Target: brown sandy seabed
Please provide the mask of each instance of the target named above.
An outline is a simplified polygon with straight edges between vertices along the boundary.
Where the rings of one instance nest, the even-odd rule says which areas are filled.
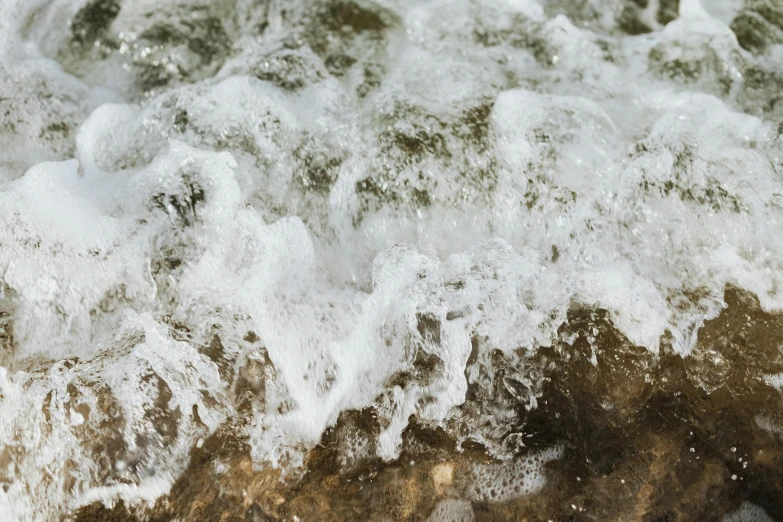
[[[783,372],[783,316],[764,313],[755,297],[730,286],[725,293],[727,309],[700,329],[695,350],[689,358],[676,355],[663,339],[659,356],[631,343],[612,326],[606,311],[595,309],[572,310],[560,337],[576,336],[576,341],[538,350],[533,364],[547,379],[537,407],[528,411],[520,405],[518,426],[508,426],[509,436],[523,437],[518,452],[520,458],[557,444],[563,447],[562,457],[546,465],[547,484],[540,492],[503,502],[472,496],[469,468],[477,462],[493,462],[480,443],[458,443],[442,429],[423,426],[411,417],[399,459],[388,464],[373,458],[351,459],[345,448],[348,436],[371,439],[380,430],[372,409],[345,412],[308,456],[302,474],[282,479],[279,470],[254,467],[246,440],[239,434],[245,418],[233,418],[191,452],[189,467],[156,506],[129,510],[121,501],[110,509],[99,503],[87,505],[65,519],[78,522],[187,521],[425,521],[435,509],[452,514],[440,520],[514,521],[529,520],[703,521],[718,520],[747,500],[764,508],[773,519],[783,520],[783,397],[764,377]],[[514,400],[515,389],[499,370],[493,398],[478,396],[478,389],[470,388],[463,408],[466,416],[479,404]],[[251,369],[245,369],[233,384],[240,411],[249,412],[250,400],[264,394],[263,382],[253,378]],[[209,349],[217,359],[221,351],[217,339]],[[498,351],[495,362],[502,368],[504,356]],[[228,471],[215,472],[217,461]]]

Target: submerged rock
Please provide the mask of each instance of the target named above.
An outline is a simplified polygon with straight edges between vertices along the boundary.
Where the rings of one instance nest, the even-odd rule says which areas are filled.
[[[481,444],[414,422],[405,430],[400,458],[385,463],[347,441],[365,439],[369,445],[378,435],[377,418],[371,410],[344,413],[306,458],[304,471],[296,477],[281,475],[281,470],[254,466],[237,420],[228,421],[190,454],[190,464],[169,493],[153,507],[129,509],[121,502],[110,509],[96,503],[74,512],[75,521],[112,520],[321,520],[463,521],[476,520],[718,520],[740,509],[773,517],[783,512],[783,454],[780,437],[783,432],[783,405],[777,376],[783,373],[783,316],[762,312],[755,297],[736,288],[726,288],[726,309],[699,330],[697,345],[690,357],[677,356],[664,341],[658,356],[629,342],[613,325],[608,312],[598,309],[574,309],[560,330],[561,342],[539,351],[536,360],[546,381],[537,409],[522,409],[515,425],[506,425],[506,437],[520,436],[521,442],[510,460],[494,459]]]

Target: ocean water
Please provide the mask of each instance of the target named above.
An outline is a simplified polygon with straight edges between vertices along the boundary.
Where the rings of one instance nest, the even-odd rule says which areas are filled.
[[[91,505],[162,511],[205,443],[222,433],[245,444],[248,468],[290,485],[312,476],[318,448],[334,447],[343,474],[408,465],[410,433],[422,428],[445,437],[462,462],[431,470],[438,506],[385,513],[393,520],[472,520],[479,506],[509,505],[549,493],[555,466],[580,446],[553,427],[556,397],[600,384],[604,391],[664,390],[666,360],[694,366],[679,378],[718,404],[744,405],[768,453],[783,449],[780,399],[783,285],[783,9],[775,0],[213,0],[1,0],[0,19],[0,521],[70,519]],[[757,482],[721,492],[712,512],[729,520],[780,519],[783,502]],[[577,409],[574,416],[623,415],[622,433],[648,430],[651,422],[634,417],[643,406],[595,399],[605,413]],[[584,504],[563,500],[575,519],[605,520],[600,499],[583,493]],[[296,519],[296,506],[277,512],[247,500],[252,520]],[[640,362],[607,381],[588,375],[632,354]],[[726,467],[716,484],[738,483],[745,458]],[[213,478],[230,490],[231,465],[214,460]],[[646,496],[653,511],[684,492]],[[557,380],[557,368],[585,362],[584,371]],[[372,416],[371,429],[346,421],[356,412]],[[611,473],[588,462],[584,471],[597,481]],[[707,506],[716,499],[704,493],[693,505]],[[742,376],[754,385],[726,388]],[[192,511],[171,519],[200,520]]]

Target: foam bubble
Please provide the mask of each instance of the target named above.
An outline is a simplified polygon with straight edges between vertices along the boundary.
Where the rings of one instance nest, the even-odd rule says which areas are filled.
[[[474,464],[471,468],[470,472],[457,480],[465,491],[466,498],[479,502],[506,502],[517,498],[535,493],[543,488],[546,483],[545,474],[545,464],[560,457],[563,448],[555,447],[544,451],[535,453],[507,462],[480,464]]]

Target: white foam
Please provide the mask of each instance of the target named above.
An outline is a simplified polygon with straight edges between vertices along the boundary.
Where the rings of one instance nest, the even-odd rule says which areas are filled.
[[[146,241],[127,219],[116,219],[103,213],[90,201],[89,190],[77,173],[77,162],[72,160],[64,163],[43,163],[35,166],[20,179],[5,185],[0,193],[0,268],[5,286],[5,298],[14,309],[15,333],[18,337],[18,358],[39,354],[54,358],[84,354],[92,336],[91,315],[113,291],[128,300],[151,298],[155,288],[147,272]]]
[[[0,305],[13,324],[14,351],[0,354],[3,388],[0,448],[17,447],[13,433],[27,434],[9,490],[0,492],[0,506],[19,519],[48,519],[92,498],[154,498],[176,475],[189,448],[234,412],[213,361],[198,353],[218,332],[233,374],[248,360],[271,360],[248,435],[255,461],[295,467],[343,410],[373,406],[382,430],[378,440],[360,449],[396,459],[410,415],[432,426],[449,426],[470,385],[492,387],[491,350],[500,350],[522,373],[528,363],[521,353],[554,343],[567,312],[574,304],[606,308],[618,329],[633,342],[655,351],[667,331],[680,354],[691,352],[699,326],[722,310],[724,287],[731,283],[755,293],[766,311],[783,311],[783,145],[769,105],[779,91],[774,84],[747,94],[752,67],[777,67],[774,51],[761,59],[743,50],[726,24],[730,3],[682,2],[682,18],[643,36],[622,36],[606,12],[594,24],[560,15],[548,18],[543,4],[534,0],[356,2],[361,16],[346,18],[339,31],[327,27],[322,3],[288,2],[257,10],[253,2],[209,3],[122,1],[115,19],[105,21],[92,45],[73,45],[68,20],[88,2],[4,2],[0,9],[0,123]],[[145,420],[159,389],[138,376],[152,367],[183,414],[161,453],[128,443],[148,464],[126,464],[133,486],[120,487],[80,445],[117,435],[97,422],[99,394],[79,378],[105,383],[124,415],[121,438],[156,437]],[[476,500],[497,500],[537,491],[543,483],[542,459],[477,468]],[[495,429],[506,421],[509,409],[468,435],[507,458]],[[69,410],[68,385],[77,386],[93,414]],[[141,476],[153,464],[172,472],[168,478]],[[473,339],[481,339],[475,361],[465,376]],[[250,329],[260,338],[256,345],[242,341]],[[165,324],[186,325],[187,335],[171,331]],[[537,406],[533,389],[524,407]],[[197,405],[202,426],[190,418]],[[426,372],[413,362],[431,361]]]
[[[6,417],[0,428],[0,444],[12,455],[13,467],[7,471],[12,487],[1,500],[9,507],[5,512],[23,514],[28,521],[99,499],[105,501],[122,498],[129,502],[153,500],[166,491],[187,464],[190,447],[201,437],[217,428],[230,410],[215,365],[186,343],[173,340],[165,327],[146,316],[129,314],[119,327],[115,339],[84,361],[72,360],[56,363],[45,371],[8,373],[0,368],[0,407]],[[41,496],[33,504],[29,494],[30,490]],[[21,432],[27,434],[21,440],[15,435]]]
[[[463,487],[466,498],[480,502],[505,502],[540,491],[546,483],[545,470],[545,465],[552,460],[557,459],[561,456],[562,448],[555,447],[551,449],[530,455],[510,462],[479,464],[474,464],[467,475],[458,479],[458,483]]]

